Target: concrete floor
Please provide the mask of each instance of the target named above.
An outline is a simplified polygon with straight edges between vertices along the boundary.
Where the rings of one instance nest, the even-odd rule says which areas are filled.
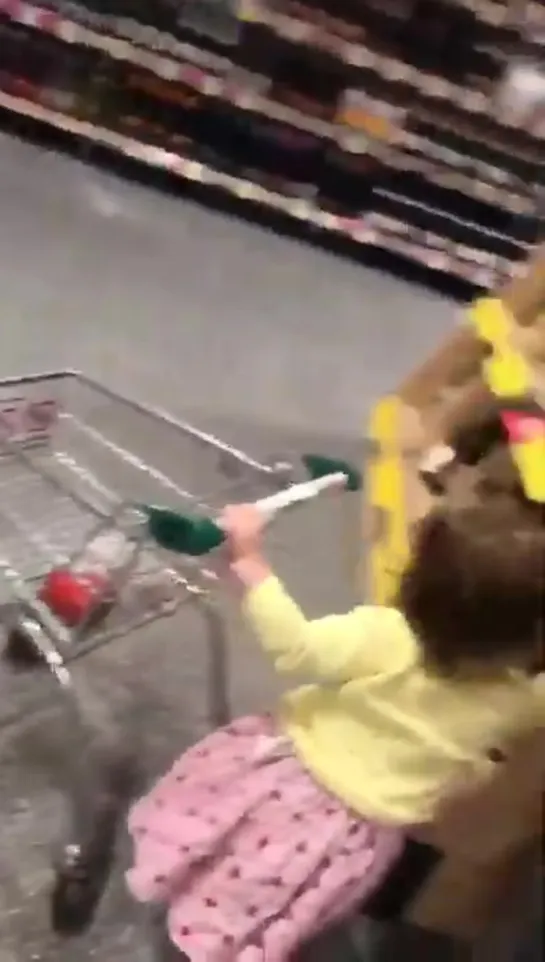
[[[364,416],[371,402],[444,337],[454,318],[450,303],[329,255],[218,214],[120,182],[77,163],[8,139],[0,139],[0,277],[4,316],[0,373],[71,364],[201,422],[216,419],[288,433],[307,432],[359,437]]]
[[[265,455],[321,448],[360,457],[362,424],[372,402],[439,342],[455,320],[455,310],[447,300],[218,213],[120,181],[76,162],[0,136],[0,288],[2,299],[0,376],[59,367],[78,367],[120,389],[220,433],[226,439]],[[0,731],[0,962],[129,962],[150,962],[149,947],[118,878],[92,934],[76,943],[60,945],[48,936],[44,894],[49,884],[49,845],[60,829],[61,812],[55,763],[45,744],[61,722],[55,702],[36,716],[31,710],[38,683],[4,677],[0,667],[0,722],[26,706],[28,717]],[[206,727],[202,624],[189,609],[173,627],[163,624],[90,659],[79,671],[113,693],[114,704],[126,721],[139,709],[142,759],[149,776]],[[333,506],[303,514],[277,534],[279,563],[302,600],[315,612],[347,604],[352,592],[347,580],[346,545],[341,543],[338,511]],[[239,629],[230,611],[231,694],[235,710],[263,707],[276,690],[270,671],[249,643],[241,642]],[[184,473],[183,455],[170,452],[173,473]],[[144,443],[135,424],[126,443]],[[145,455],[153,459],[159,443],[151,438]]]

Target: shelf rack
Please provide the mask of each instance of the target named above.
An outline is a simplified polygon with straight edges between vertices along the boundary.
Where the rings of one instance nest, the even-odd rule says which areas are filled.
[[[22,30],[31,49],[35,37],[69,46],[76,59],[97,56],[89,70],[136,70],[159,106],[183,89],[186,105],[191,92],[205,108],[228,109],[231,123],[267,124],[269,138],[307,137],[319,170],[333,168],[338,181],[346,167],[356,198],[361,177],[363,203],[330,202],[320,180],[305,185],[253,169],[252,164],[228,163],[214,151],[203,151],[192,137],[166,137],[164,130],[151,137],[144,123],[119,124],[119,118],[95,116],[57,79],[42,87],[16,78],[2,67],[0,46],[0,108],[184,179],[218,188],[253,206],[275,210],[316,232],[336,234],[355,246],[388,250],[438,273],[449,274],[474,288],[486,289],[517,274],[534,241],[537,230],[536,206],[545,158],[545,145],[540,137],[498,117],[492,89],[474,89],[417,68],[378,48],[372,34],[356,41],[347,39],[349,23],[322,25],[305,18],[312,8],[242,0],[237,11],[240,29],[260,30],[296,57],[305,45],[343,67],[346,88],[357,92],[362,106],[351,112],[339,102],[335,109],[320,112],[298,98],[279,95],[270,77],[249,68],[241,43],[221,50],[183,31],[177,37],[123,16],[97,14],[77,4],[50,3],[47,7],[22,0],[0,0],[0,23],[7,29]],[[489,46],[506,25],[506,6],[493,0],[468,0],[464,4],[490,32]],[[536,24],[545,24],[545,8],[534,2],[529,12]],[[387,117],[392,106],[396,117]]]

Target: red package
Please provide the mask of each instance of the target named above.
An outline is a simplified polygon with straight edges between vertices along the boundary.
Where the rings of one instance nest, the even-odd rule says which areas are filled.
[[[39,598],[59,620],[69,627],[76,627],[89,618],[96,609],[112,599],[112,590],[110,580],[106,575],[97,572],[87,573],[75,573],[67,569],[57,569],[50,572],[45,578],[39,593]]]

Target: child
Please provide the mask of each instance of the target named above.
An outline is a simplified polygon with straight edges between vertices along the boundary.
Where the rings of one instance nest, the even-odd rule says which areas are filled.
[[[286,962],[300,942],[351,911],[375,889],[400,852],[407,828],[429,821],[445,793],[463,776],[486,774],[492,754],[513,731],[538,724],[541,707],[531,670],[536,664],[539,629],[543,619],[543,574],[545,570],[545,529],[540,518],[520,509],[512,499],[495,499],[472,508],[452,509],[445,502],[425,519],[417,529],[412,560],[402,580],[396,608],[361,606],[349,613],[308,621],[272,571],[263,553],[261,520],[252,506],[228,507],[223,518],[231,550],[231,569],[243,592],[243,613],[280,672],[300,672],[316,681],[287,694],[279,715],[243,718],[191,748],[132,811],[129,825],[136,852],[127,882],[136,899],[165,905],[171,942],[193,962]]]

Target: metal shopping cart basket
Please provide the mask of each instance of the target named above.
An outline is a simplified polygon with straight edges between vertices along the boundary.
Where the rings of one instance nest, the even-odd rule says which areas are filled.
[[[163,551],[145,533],[134,505],[155,503],[211,515],[230,500],[253,500],[289,487],[297,474],[288,463],[262,464],[225,443],[163,413],[126,398],[76,372],[65,371],[0,381],[0,611],[5,634],[0,674],[18,671],[42,678],[41,701],[57,698],[67,716],[64,732],[63,765],[68,774],[69,833],[60,851],[52,900],[52,921],[57,932],[80,932],[91,920],[108,878],[119,818],[134,788],[132,751],[113,736],[97,707],[95,695],[85,683],[85,672],[74,672],[73,663],[115,639],[137,631],[147,623],[175,613],[186,599],[196,601],[207,625],[209,716],[215,726],[224,723],[230,714],[226,696],[225,627],[215,599],[213,562]],[[38,709],[36,700],[27,711]]]

